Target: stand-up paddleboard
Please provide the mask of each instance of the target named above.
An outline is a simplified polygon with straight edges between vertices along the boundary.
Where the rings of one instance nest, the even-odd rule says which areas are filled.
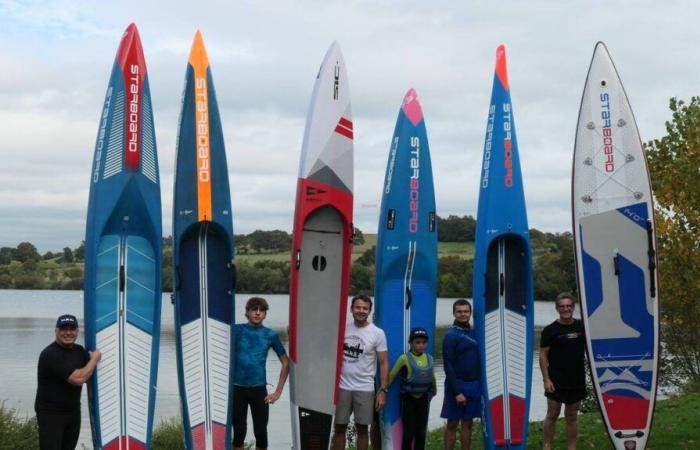
[[[517,142],[507,74],[505,48],[499,45],[487,127],[480,183],[473,282],[473,292],[475,311],[475,325],[480,345],[483,407],[484,448],[495,449],[499,448],[522,449],[526,448],[532,367],[533,333],[533,297],[531,256],[528,226]]]
[[[187,66],[177,147],[173,216],[173,263],[174,275],[176,351],[185,443],[186,450],[221,450],[230,448],[231,442],[232,398],[231,394],[232,358],[232,327],[234,320],[234,248],[230,193],[223,134],[211,71],[200,31],[195,36]]]
[[[577,128],[573,167],[572,198],[573,224],[579,290],[593,384],[613,446],[617,449],[643,449],[648,439],[656,397],[659,346],[658,277],[656,266],[653,201],[646,161],[637,127],[628,100],[614,65],[604,44],[600,41],[595,48],[583,93]]]
[[[122,37],[112,72],[101,115],[92,170],[85,243],[85,314],[87,347],[100,349],[102,358],[90,383],[90,412],[95,449],[150,449],[157,376],[161,303],[161,258],[162,236],[160,188],[150,93],[144,56],[137,28],[131,23]]]
[[[295,450],[325,449],[329,447],[332,424],[338,392],[338,382],[342,361],[353,232],[352,218],[353,198],[353,130],[347,73],[339,46],[335,42],[327,52],[316,79],[307,120],[302,149],[296,199],[291,266],[289,336],[291,367],[290,389],[293,444]]]
[[[408,339],[411,328],[419,326],[425,328],[429,335],[427,353],[434,356],[437,270],[437,238],[435,200],[430,155],[424,117],[415,90],[410,89],[405,96],[399,114],[391,143],[383,190],[376,251],[375,299],[377,324],[386,334],[390,367],[395,363],[399,356],[408,351]],[[387,395],[386,405],[381,414],[384,450],[400,450],[402,443],[402,427],[400,405],[400,384],[397,380],[391,386]]]

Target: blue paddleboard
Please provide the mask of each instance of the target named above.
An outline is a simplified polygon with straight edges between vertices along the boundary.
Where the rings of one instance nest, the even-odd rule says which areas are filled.
[[[510,94],[506,68],[505,48],[499,45],[487,127],[480,183],[473,278],[474,318],[480,349],[482,385],[484,447],[490,449],[526,449],[532,368],[533,334],[533,299],[531,255],[526,210]]]
[[[412,327],[424,327],[429,333],[427,353],[434,356],[437,276],[437,222],[431,162],[424,118],[415,90],[410,89],[405,96],[400,110],[391,144],[384,184],[376,251],[376,279],[375,283],[376,323],[386,333],[390,368],[400,355],[408,351],[408,337]],[[400,414],[400,381],[396,380],[389,389],[386,405],[381,414],[384,449],[400,450],[402,441],[402,424]]]
[[[199,30],[195,36],[187,66],[177,147],[173,216],[173,267],[174,273],[176,356],[186,449],[219,450],[230,449],[231,443],[232,400],[232,328],[234,321],[234,250],[230,192],[222,129],[212,76],[202,36]]]
[[[103,355],[89,386],[89,403],[94,445],[97,449],[150,449],[155,400],[160,328],[162,235],[160,190],[157,157],[150,93],[144,57],[137,28],[132,23],[122,36],[102,109],[92,169],[85,241],[85,271],[84,296],[86,343],[88,349],[99,349]]]

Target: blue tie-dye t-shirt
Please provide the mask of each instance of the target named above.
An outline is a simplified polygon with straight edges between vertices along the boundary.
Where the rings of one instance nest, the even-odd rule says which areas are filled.
[[[263,386],[267,385],[266,374],[266,361],[269,349],[272,348],[279,357],[286,354],[284,347],[277,333],[271,329],[263,326],[254,326],[247,324],[238,324],[234,326],[235,353],[234,384],[240,386]]]

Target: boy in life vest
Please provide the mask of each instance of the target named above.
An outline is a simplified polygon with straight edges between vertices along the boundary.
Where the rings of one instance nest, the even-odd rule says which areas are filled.
[[[424,328],[416,327],[411,330],[409,339],[410,351],[400,356],[391,371],[389,378],[389,386],[401,373],[401,415],[403,428],[402,441],[402,450],[423,450],[425,446],[430,401],[436,393],[436,382],[433,367],[433,357],[425,352],[428,341],[428,333]]]

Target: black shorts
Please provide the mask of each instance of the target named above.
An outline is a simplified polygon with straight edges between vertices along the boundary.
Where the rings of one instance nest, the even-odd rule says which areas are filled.
[[[567,404],[573,404],[582,401],[586,397],[587,393],[585,388],[562,388],[556,389],[553,393],[545,392],[545,396],[550,399],[559,403]]]

